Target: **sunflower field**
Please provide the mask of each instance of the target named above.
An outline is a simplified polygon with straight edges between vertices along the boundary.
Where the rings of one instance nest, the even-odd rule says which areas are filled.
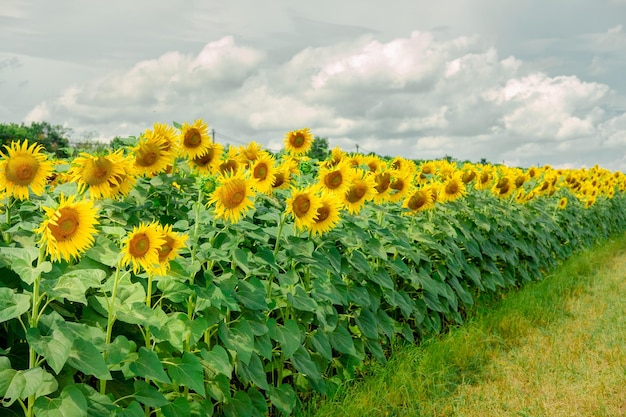
[[[258,416],[295,414],[314,392],[330,394],[373,361],[386,361],[393,340],[417,341],[462,322],[476,297],[540,279],[559,262],[583,248],[626,230],[626,175],[599,167],[557,170],[548,166],[523,169],[499,165],[463,163],[441,160],[417,162],[399,157],[393,159],[346,153],[336,147],[325,161],[306,158],[314,138],[308,128],[286,133],[284,150],[274,155],[256,143],[228,148],[212,142],[202,119],[192,123],[156,124],[120,148],[57,159],[45,153],[40,145],[17,139],[0,153],[0,414],[20,416]]]

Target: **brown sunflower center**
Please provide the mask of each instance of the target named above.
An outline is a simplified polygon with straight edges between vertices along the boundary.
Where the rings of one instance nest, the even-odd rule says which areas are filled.
[[[159,160],[161,148],[157,145],[146,145],[138,149],[136,153],[136,161],[137,165],[144,167],[149,167],[155,164]]]
[[[384,174],[379,174],[375,176],[375,181],[377,185],[375,187],[379,194],[381,194],[385,192],[390,186],[391,182],[391,175],[388,173],[382,173]]]
[[[138,233],[132,237],[128,245],[128,250],[130,254],[133,258],[140,258],[144,257],[146,253],[150,250],[151,246],[150,244],[150,240],[147,234],[143,233]]]
[[[277,172],[274,181],[272,185],[275,188],[277,188],[284,184],[286,180],[285,174],[282,172]]]
[[[328,218],[330,214],[330,210],[328,206],[325,204],[318,208],[317,211],[317,217],[315,220],[316,223],[320,223],[324,221]]]
[[[213,149],[209,149],[206,153],[199,157],[194,158],[193,161],[196,165],[203,167],[206,166],[212,162],[214,158],[214,153]]]
[[[240,206],[246,197],[246,186],[244,181],[237,179],[235,179],[226,187],[223,195],[222,204],[228,209],[233,209]]]
[[[426,194],[422,191],[418,191],[411,196],[407,204],[408,208],[414,211],[418,210],[427,203],[427,198]]]
[[[390,184],[390,188],[394,189],[395,190],[400,191],[404,189],[405,183],[402,179],[397,179]]]
[[[18,156],[8,160],[5,173],[7,179],[12,182],[21,186],[29,185],[34,179],[37,173],[39,166],[39,162],[34,158],[23,156]]]
[[[266,179],[268,172],[268,167],[264,164],[266,163],[258,163],[254,168],[253,173],[253,177],[257,179],[262,181],[262,180]]]
[[[113,163],[106,158],[102,157],[90,161],[85,165],[85,169],[83,171],[83,179],[85,183],[91,186],[101,184],[108,181],[112,173],[113,169]]]
[[[463,173],[462,178],[463,183],[467,184],[471,182],[476,177],[476,173],[473,171],[467,171]]]
[[[184,139],[183,143],[186,148],[195,148],[200,146],[202,142],[202,139],[201,134],[198,130],[194,128],[191,128],[185,132]]]
[[[238,169],[238,165],[237,161],[233,159],[230,159],[220,165],[219,169],[222,174],[224,174],[228,172],[234,172]]]
[[[445,192],[449,195],[456,195],[460,190],[460,186],[458,182],[456,181],[450,181],[446,184],[445,188]]]
[[[302,217],[307,215],[310,209],[311,205],[310,198],[306,195],[297,195],[293,202],[293,210],[294,214],[298,217]]]
[[[294,147],[298,148],[303,146],[305,142],[305,138],[304,135],[300,133],[295,133],[297,134],[293,134],[290,138],[290,144]]]
[[[482,172],[479,178],[479,180],[481,184],[485,184],[489,182],[490,178],[488,173],[486,172]]]
[[[343,176],[341,172],[339,171],[333,171],[324,177],[324,183],[328,189],[335,189],[341,186],[343,182]]]
[[[349,189],[346,195],[346,200],[351,203],[356,203],[363,199],[367,191],[367,189],[366,185],[362,184],[355,184]]]
[[[173,250],[174,240],[169,236],[164,236],[165,242],[161,247],[158,254],[159,258],[159,262],[161,263],[165,262],[168,258],[168,257]]]
[[[51,233],[58,242],[62,242],[73,238],[80,225],[78,212],[74,209],[69,207],[66,207],[59,209],[58,214],[59,213],[56,221],[56,225],[49,223],[48,227]]]

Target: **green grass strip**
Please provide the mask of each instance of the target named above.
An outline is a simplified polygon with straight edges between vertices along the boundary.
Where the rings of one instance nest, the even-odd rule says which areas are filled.
[[[622,387],[626,385],[626,259],[626,234],[576,255],[541,280],[499,295],[485,295],[479,299],[465,324],[419,345],[397,345],[387,365],[372,364],[365,376],[341,390],[334,398],[316,399],[307,403],[301,415],[310,416],[523,416],[626,415],[626,401]]]

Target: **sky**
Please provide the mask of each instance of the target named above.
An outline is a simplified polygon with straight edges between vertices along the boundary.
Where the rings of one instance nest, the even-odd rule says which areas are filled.
[[[280,150],[286,132],[308,127],[315,136],[327,138],[331,148],[415,159],[451,158],[476,162],[482,160],[516,166],[590,167],[596,164],[610,170],[626,170],[626,0],[315,0],[148,1],[0,0],[0,123],[25,123],[45,121],[71,128],[72,141],[107,141],[116,136],[137,136],[157,123],[205,121],[222,144],[242,145],[254,141],[273,151]]]

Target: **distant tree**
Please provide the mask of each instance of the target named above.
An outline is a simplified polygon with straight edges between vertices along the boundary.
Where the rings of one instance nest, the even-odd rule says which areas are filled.
[[[42,145],[46,151],[53,153],[58,157],[63,157],[67,156],[67,150],[69,143],[68,137],[72,130],[59,125],[54,126],[47,122],[33,122],[28,126],[23,123],[19,125],[15,123],[4,124],[0,124],[0,140],[3,145],[9,145],[13,141],[26,139],[30,142],[36,142]]]
[[[315,136],[312,145],[311,149],[308,154],[309,157],[319,160],[323,160],[327,159],[330,153],[328,139]]]

